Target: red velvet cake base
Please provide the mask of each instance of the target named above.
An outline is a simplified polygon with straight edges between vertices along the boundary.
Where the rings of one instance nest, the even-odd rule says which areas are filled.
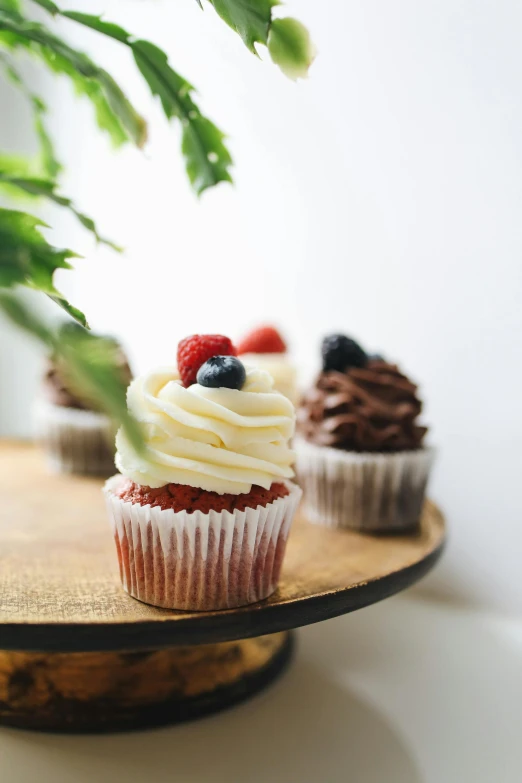
[[[269,490],[253,484],[250,492],[245,494],[220,494],[185,485],[172,483],[156,489],[137,484],[129,479],[125,479],[115,493],[120,499],[143,506],[148,505],[164,509],[171,509],[175,512],[182,511],[189,513],[200,511],[206,514],[212,511],[243,511],[250,508],[264,507],[277,499],[288,495],[289,491],[284,483],[273,483]]]
[[[301,494],[299,488],[293,485],[275,484],[267,491],[257,487],[245,496],[221,496],[175,485],[151,491],[115,476],[106,484],[106,494],[109,512],[113,526],[122,582],[126,592],[142,601],[166,608],[201,611],[230,608],[262,600],[272,593],[277,586],[291,523]],[[162,502],[179,503],[181,498],[188,499],[187,489],[192,493],[188,508],[178,511],[174,507],[162,508]],[[202,510],[211,499],[221,498],[225,506],[224,510],[206,513]],[[246,497],[257,506],[228,510],[229,497],[243,505]],[[139,496],[144,504],[133,502],[129,498]],[[269,500],[265,493],[272,493]]]

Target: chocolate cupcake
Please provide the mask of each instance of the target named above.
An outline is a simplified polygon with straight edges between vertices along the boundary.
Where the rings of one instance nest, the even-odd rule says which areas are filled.
[[[110,476],[114,471],[114,460],[115,452],[114,443],[115,429],[110,419],[98,410],[95,405],[70,378],[64,364],[57,357],[49,357],[44,374],[41,397],[36,406],[36,421],[37,435],[44,449],[49,467],[53,472],[89,475]],[[133,376],[126,356],[119,344],[114,341],[114,358],[120,370],[122,379],[127,386]]]
[[[274,390],[272,378],[264,371],[243,365],[229,339],[219,335],[194,335],[179,343],[177,367],[159,368],[135,379],[128,388],[128,408],[142,426],[146,450],[138,454],[122,432],[118,432],[116,464],[121,473],[108,480],[104,490],[115,541],[123,587],[132,597],[157,606],[185,610],[216,610],[244,605],[264,599],[276,589],[290,528],[302,491],[292,482],[294,454],[288,445],[295,428],[295,409],[288,399]]]
[[[322,524],[371,532],[387,532],[413,529],[418,525],[433,454],[424,444],[427,428],[417,422],[422,408],[415,385],[396,366],[379,357],[369,357],[357,343],[342,335],[333,335],[323,341],[323,369],[312,388],[305,394],[298,412],[297,469],[298,478],[304,490],[305,511],[311,521]]]

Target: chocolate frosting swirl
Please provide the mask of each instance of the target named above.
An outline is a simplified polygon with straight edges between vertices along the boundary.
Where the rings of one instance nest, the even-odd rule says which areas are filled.
[[[298,431],[310,442],[349,451],[366,452],[393,452],[420,448],[428,428],[417,425],[416,420],[422,409],[422,404],[416,395],[417,388],[396,366],[380,360],[370,360],[365,368],[350,368],[344,373],[333,371],[322,372],[313,387],[304,397],[298,413]]]
[[[51,357],[47,363],[43,379],[43,391],[49,402],[54,405],[82,410],[97,410],[95,405],[75,387],[68,377],[66,370],[60,361]],[[122,379],[127,386],[132,379],[132,373],[126,355],[119,345],[115,353],[115,360],[121,372]]]

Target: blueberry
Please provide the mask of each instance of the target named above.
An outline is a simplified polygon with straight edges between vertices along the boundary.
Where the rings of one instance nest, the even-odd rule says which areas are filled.
[[[356,341],[341,334],[334,334],[324,338],[322,345],[323,370],[326,371],[334,370],[339,372],[343,372],[352,367],[363,367],[367,365],[368,358],[365,352]]]
[[[378,353],[375,353],[368,356],[368,360],[371,361],[385,362],[383,355]]]
[[[223,387],[233,389],[241,389],[245,382],[246,376],[245,367],[239,359],[233,356],[214,356],[207,360],[199,369],[197,375],[197,382],[201,385],[207,387],[216,388]]]

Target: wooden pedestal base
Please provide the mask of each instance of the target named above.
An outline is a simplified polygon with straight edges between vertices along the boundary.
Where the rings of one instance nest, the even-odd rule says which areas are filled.
[[[28,729],[76,732],[111,732],[184,721],[223,709],[249,697],[269,684],[284,668],[291,656],[292,642],[290,632],[282,632],[245,640],[138,652],[64,653],[0,652],[0,723]]]

